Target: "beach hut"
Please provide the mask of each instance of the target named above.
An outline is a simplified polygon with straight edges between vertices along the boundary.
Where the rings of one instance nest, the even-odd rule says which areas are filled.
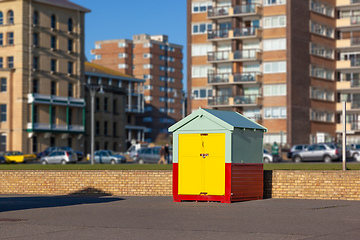
[[[169,132],[173,132],[173,198],[175,202],[188,200],[193,201],[217,201],[228,203],[235,201],[239,201],[257,199],[262,199],[263,195],[263,135],[267,129],[236,112],[205,109],[199,109],[173,125],[169,128]]]

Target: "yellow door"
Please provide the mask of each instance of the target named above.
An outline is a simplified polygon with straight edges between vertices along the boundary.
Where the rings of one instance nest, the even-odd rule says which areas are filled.
[[[179,134],[179,180],[178,178],[179,185],[179,194],[188,195],[198,195],[202,194],[207,195],[225,195],[225,133],[215,134]]]

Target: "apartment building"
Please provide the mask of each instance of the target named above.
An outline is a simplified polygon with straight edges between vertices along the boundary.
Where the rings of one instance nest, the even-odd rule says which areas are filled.
[[[322,142],[336,140],[336,39],[336,0],[219,0],[209,1],[199,0],[187,0],[187,25],[188,103],[188,111],[193,111],[200,107],[236,111],[268,128],[269,132],[265,135],[264,142],[270,144],[275,141],[289,144]]]
[[[144,114],[137,119],[137,124],[146,126],[145,137],[145,141],[150,142],[158,142],[169,141],[168,127],[182,118],[182,90],[183,86],[182,81],[183,75],[182,71],[183,67],[182,60],[183,57],[181,45],[170,43],[167,35],[157,35],[151,36],[144,33],[139,35],[134,35],[132,40],[122,39],[112,40],[96,41],[92,54],[96,57],[91,62],[101,65],[120,72],[134,76],[136,78],[145,80],[144,87],[144,97],[145,101]]]
[[[338,100],[336,108],[337,114],[337,133],[340,137],[342,130],[342,102],[346,101],[346,107],[347,111],[346,120],[347,124],[346,128],[348,133],[347,138],[348,143],[360,143],[360,14],[360,1],[354,0],[338,0],[336,3],[338,17],[336,21],[336,25],[338,32],[336,45],[337,49],[337,60],[336,64],[337,72],[337,84]]]
[[[84,16],[89,10],[66,0],[51,1],[47,0],[2,0],[0,4],[0,77],[1,81],[0,102],[1,115],[0,126],[0,151],[9,150],[19,150],[25,152],[36,152],[44,150],[47,146],[70,146],[77,150],[83,151],[85,111],[85,103],[83,89],[80,82],[83,77],[84,45]]]
[[[123,152],[127,150],[132,141],[139,142],[144,142],[144,137],[145,127],[136,125],[136,116],[144,112],[144,98],[142,90],[145,80],[141,79],[137,79],[131,76],[125,74],[93,63],[85,62],[86,96],[86,120],[86,126],[85,149],[85,153],[90,153],[91,149],[91,96],[88,90],[92,87],[102,87],[96,93],[94,97],[94,141],[95,150],[103,149],[107,149],[119,152]]]

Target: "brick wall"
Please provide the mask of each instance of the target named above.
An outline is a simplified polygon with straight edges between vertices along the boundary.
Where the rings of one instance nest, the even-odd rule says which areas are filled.
[[[80,194],[92,194],[126,196],[172,196],[172,171],[144,171],[138,170],[130,171],[14,171],[4,170],[0,172],[0,194],[42,194],[57,195]],[[360,200],[360,171],[288,171],[275,170],[277,171],[264,171],[264,198],[282,198],[305,199],[327,199],[350,200]]]

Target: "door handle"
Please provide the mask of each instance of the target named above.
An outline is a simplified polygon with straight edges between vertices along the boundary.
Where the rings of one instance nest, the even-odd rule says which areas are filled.
[[[205,158],[210,155],[207,153],[201,153],[200,156],[204,158]]]

